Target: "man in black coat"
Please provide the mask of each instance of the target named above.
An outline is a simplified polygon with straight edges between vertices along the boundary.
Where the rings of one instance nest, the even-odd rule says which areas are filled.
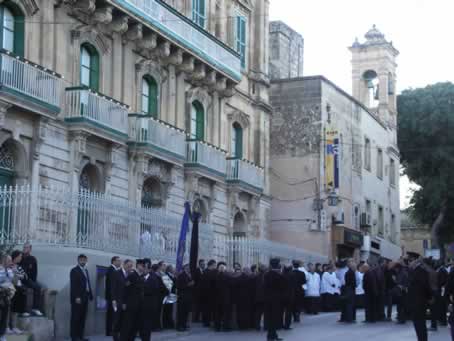
[[[133,267],[133,262],[127,258],[123,263],[123,266],[113,274],[111,282],[111,292],[112,308],[114,313],[113,318],[112,335],[114,341],[120,341],[120,334],[125,311],[125,289],[127,281],[127,278]]]
[[[285,267],[283,275],[285,280],[286,287],[284,291],[284,296],[282,304],[283,305],[284,321],[283,328],[287,330],[291,330],[291,325],[293,314],[296,286],[295,288],[296,282],[294,278],[296,273],[292,271],[292,267]]]
[[[436,265],[438,265],[437,276],[438,290],[438,294],[436,299],[436,303],[438,316],[438,322],[443,326],[447,326],[447,309],[448,299],[445,294],[449,276],[448,272],[445,265],[441,261]]]
[[[188,330],[189,326],[187,325],[188,319],[189,314],[192,303],[194,288],[195,283],[191,276],[189,264],[187,264],[183,267],[183,271],[178,275],[176,282],[176,286],[178,298],[177,305],[177,330],[182,332]]]
[[[254,291],[253,295],[254,301],[254,326],[257,331],[261,331],[261,323],[262,317],[264,313],[265,307],[264,279],[264,276],[266,272],[266,267],[261,263],[258,268],[258,273],[254,280]],[[266,326],[266,320],[265,322],[265,328]]]
[[[304,273],[298,269],[302,266],[300,261],[295,260],[292,262],[293,268],[293,274],[292,278],[294,291],[295,289],[294,296],[295,298],[293,302],[293,316],[294,322],[300,322],[301,312],[304,300],[304,294],[305,296],[303,285],[305,285],[307,281]]]
[[[217,271],[215,285],[215,295],[210,298],[214,299],[216,304],[215,313],[215,331],[221,331],[221,329],[225,331],[231,331],[231,322],[232,304],[231,289],[232,277],[227,273],[226,268],[226,263],[220,262],[217,267]]]
[[[29,243],[25,243],[23,247],[23,257],[20,265],[27,275],[26,279],[23,280],[23,284],[24,286],[33,290],[33,300],[32,313],[36,316],[44,316],[40,310],[42,308],[41,295],[41,287],[37,280],[38,272],[38,263],[36,258],[31,254],[32,250],[32,245]]]
[[[343,314],[344,318],[343,322],[348,323],[353,323],[355,319],[355,310],[356,276],[356,265],[353,260],[350,259],[347,264],[349,268],[345,275],[345,283],[343,288],[345,304],[344,303],[343,310],[344,308]]]
[[[377,284],[376,279],[373,272],[368,264],[364,264],[363,267],[364,274],[363,281],[363,285],[365,302],[365,321],[363,322],[370,323],[375,323],[377,320],[376,314],[377,310],[376,306],[377,304],[377,299],[378,295],[377,290]]]
[[[429,273],[425,268],[421,259],[416,259],[411,262],[410,267],[408,297],[409,311],[411,312],[412,318],[418,341],[428,341],[428,336],[426,322],[426,313],[429,302],[432,297],[432,291],[429,280]]]
[[[193,292],[194,290],[193,309],[193,315],[192,313],[193,322],[199,322],[202,314],[202,305],[203,307],[202,298],[203,296],[201,284],[202,284],[202,276],[206,269],[206,263],[204,259],[200,259],[195,274],[193,274],[194,285]]]
[[[143,276],[144,286],[144,296],[142,304],[142,317],[141,322],[140,334],[142,341],[149,341],[151,338],[151,334],[153,326],[153,317],[158,314],[158,306],[157,302],[160,296],[159,293],[159,279],[157,275],[152,271],[151,266],[151,260],[147,259],[144,259],[144,272]]]
[[[377,291],[378,297],[377,295],[376,315],[377,321],[385,321],[385,293],[386,287],[384,271],[385,267],[386,259],[381,258],[378,265],[373,269],[377,284]]]
[[[106,272],[105,279],[105,297],[107,306],[106,317],[106,336],[112,336],[113,320],[114,312],[112,304],[112,282],[114,277],[116,273],[119,269],[121,264],[121,260],[118,256],[114,256],[111,260],[111,264]]]
[[[124,317],[122,321],[121,329],[120,333],[121,341],[134,341],[137,334],[141,329],[142,323],[142,306],[144,298],[144,281],[142,276],[144,272],[144,262],[141,258],[136,261],[136,268],[128,273],[124,290]]]
[[[88,257],[82,254],[77,257],[78,265],[73,268],[70,273],[70,292],[71,314],[70,334],[72,341],[80,341],[84,340],[84,333],[88,304],[93,298],[91,286],[88,272],[86,268]]]
[[[207,265],[207,270],[205,270],[202,276],[200,285],[201,291],[202,314],[203,324],[206,327],[210,327],[211,323],[214,319],[216,303],[216,293],[215,286],[217,273],[216,266],[216,261],[210,260]]]
[[[283,340],[278,337],[277,332],[281,317],[280,313],[280,309],[283,297],[283,293],[285,289],[285,280],[281,272],[280,259],[270,259],[270,269],[264,276],[265,309],[265,319],[267,322],[267,340],[272,341]]]

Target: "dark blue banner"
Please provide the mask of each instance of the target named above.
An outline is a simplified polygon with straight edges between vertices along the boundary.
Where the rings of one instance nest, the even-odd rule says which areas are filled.
[[[185,212],[182,221],[180,235],[178,244],[176,264],[176,269],[177,273],[181,272],[183,267],[184,256],[186,248],[186,237],[189,229],[190,215],[190,206],[188,202],[186,202],[185,205]]]

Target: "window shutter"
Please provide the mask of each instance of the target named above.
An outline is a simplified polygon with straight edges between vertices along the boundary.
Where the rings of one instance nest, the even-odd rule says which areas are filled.
[[[236,140],[235,153],[235,157],[240,159],[243,158],[243,129],[240,127],[235,127]]]
[[[24,38],[25,30],[24,24],[25,20],[25,16],[15,16],[14,35],[14,53],[19,56],[24,57],[24,46],[25,36]]]
[[[199,24],[201,27],[205,27],[205,0],[198,0],[199,4],[198,13],[199,11]]]
[[[99,91],[99,57],[98,53],[94,51],[90,51],[91,55],[90,68],[90,88],[95,91]]]
[[[152,79],[150,80],[149,81],[149,111],[150,115],[154,118],[157,118],[158,112],[158,92],[157,83]]]
[[[199,106],[197,106],[196,109],[197,109],[196,124],[196,136],[197,140],[203,140],[204,138],[204,114],[203,109]]]

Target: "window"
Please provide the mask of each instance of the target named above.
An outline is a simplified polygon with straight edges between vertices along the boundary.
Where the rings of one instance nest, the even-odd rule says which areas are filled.
[[[141,107],[142,114],[153,116],[151,117],[157,118],[158,110],[158,87],[156,82],[153,78],[149,76],[142,77]]]
[[[4,6],[0,6],[0,16],[2,24],[1,26],[2,32],[0,36],[1,38],[1,47],[4,49],[14,53],[15,55],[23,56],[24,52],[24,17],[16,8]]]
[[[238,15],[236,18],[236,25],[235,44],[237,52],[240,54],[242,68],[246,68],[246,27],[247,29],[246,19],[244,16]]]
[[[396,171],[395,160],[391,158],[390,161],[390,167],[389,174],[390,184],[391,186],[395,186],[396,184]]]
[[[194,22],[198,25],[203,28],[205,28],[206,17],[205,10],[205,0],[193,0],[192,3],[192,18]]]
[[[99,56],[95,48],[91,45],[87,44],[83,44],[81,47],[80,64],[80,81],[81,85],[88,87],[95,91],[99,91]]]
[[[378,178],[383,179],[383,150],[381,149],[377,149],[377,177],[380,177]]]
[[[197,101],[194,101],[192,105],[191,112],[191,128],[190,126],[191,139],[198,140],[203,140],[204,138],[204,111],[203,107],[201,103]]]
[[[232,127],[232,139],[231,152],[233,157],[241,159],[243,156],[243,130],[241,126],[237,123],[235,122]]]
[[[365,140],[364,149],[364,165],[365,169],[369,170],[370,172],[371,168],[371,144],[370,139],[366,138]]]
[[[395,215],[393,214],[391,214],[391,240],[394,242],[396,242],[397,235],[396,226],[396,222]]]
[[[384,215],[383,208],[382,206],[378,206],[378,234],[382,236],[384,235]]]

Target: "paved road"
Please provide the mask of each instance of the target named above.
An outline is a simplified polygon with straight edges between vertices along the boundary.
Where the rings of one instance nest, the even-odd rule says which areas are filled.
[[[293,330],[280,332],[279,335],[286,341],[303,341],[307,340],[314,341],[415,341],[416,339],[411,323],[401,326],[394,323],[386,322],[374,324],[374,325],[359,323],[352,325],[346,325],[337,323],[338,314],[334,314],[330,313],[311,317],[304,316],[303,322],[295,325]],[[196,326],[191,334],[186,334],[176,337],[175,333],[164,335],[156,334],[152,336],[152,341],[171,340],[198,341],[241,341],[245,340],[252,341],[265,341],[265,333],[252,332],[239,332],[221,333],[209,332]],[[449,329],[445,327],[441,327],[438,332],[429,333],[429,341],[450,341]],[[90,341],[109,341],[112,339],[101,337],[90,338]],[[359,313],[358,320],[362,320],[363,316]]]

